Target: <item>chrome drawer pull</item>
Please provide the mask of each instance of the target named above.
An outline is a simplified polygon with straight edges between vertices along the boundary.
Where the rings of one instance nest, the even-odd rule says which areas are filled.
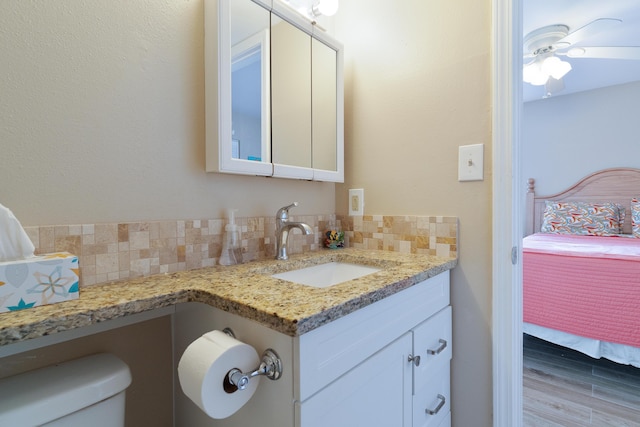
[[[432,355],[436,355],[442,352],[447,346],[447,341],[442,339],[439,339],[440,346],[435,350],[428,349],[427,352],[428,354]]]
[[[440,401],[440,402],[434,410],[428,409],[428,408],[424,411],[429,415],[434,415],[438,413],[446,403],[446,399],[443,395],[439,394],[438,393],[437,397]]]
[[[413,362],[416,367],[420,365],[420,356],[418,355],[414,356],[410,354],[408,357],[408,362]]]

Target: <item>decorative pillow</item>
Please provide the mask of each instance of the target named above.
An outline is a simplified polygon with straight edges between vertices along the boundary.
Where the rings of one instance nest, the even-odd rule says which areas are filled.
[[[621,232],[620,211],[615,203],[562,202],[550,201],[546,201],[541,232],[550,233],[584,235],[616,235]]]
[[[615,204],[618,208],[619,212],[619,223],[620,233],[623,233],[625,220],[626,220],[626,209],[623,205],[619,204]]]
[[[634,237],[640,238],[640,198],[633,198],[631,201],[631,211],[632,229],[632,233]]]

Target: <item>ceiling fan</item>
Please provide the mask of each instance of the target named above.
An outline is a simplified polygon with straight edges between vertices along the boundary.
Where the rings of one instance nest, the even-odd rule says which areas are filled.
[[[640,46],[575,46],[576,44],[588,39],[597,34],[610,29],[622,23],[621,19],[607,18],[599,18],[572,32],[568,26],[560,24],[546,26],[532,31],[524,37],[524,57],[523,78],[524,82],[539,86],[545,85],[545,97],[564,89],[563,78],[572,68],[570,63],[561,59],[562,56],[573,58],[620,59],[640,60]]]

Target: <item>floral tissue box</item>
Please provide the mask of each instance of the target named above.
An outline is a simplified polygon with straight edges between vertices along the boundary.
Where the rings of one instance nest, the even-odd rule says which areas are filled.
[[[75,299],[79,298],[79,272],[78,257],[66,252],[61,252],[35,256],[24,260],[0,262],[0,312],[13,311]]]

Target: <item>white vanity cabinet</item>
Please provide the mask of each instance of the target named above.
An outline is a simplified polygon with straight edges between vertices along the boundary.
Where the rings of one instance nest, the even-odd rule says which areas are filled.
[[[427,427],[437,427],[447,417],[450,407],[451,310],[449,303],[449,273],[445,272],[403,291],[299,337],[299,401],[296,407],[298,426],[348,426],[389,425]],[[388,416],[393,417],[394,424],[380,422]],[[374,423],[362,422],[370,418]]]
[[[176,425],[235,427],[259,425],[285,427],[331,427],[386,426],[443,427],[450,426],[450,402],[451,312],[449,293],[449,271],[438,275],[297,337],[290,337],[246,319],[199,303],[191,303],[176,307],[174,327],[176,364],[189,342],[209,330],[231,327],[239,339],[255,347],[259,354],[270,346],[281,356],[284,368],[282,377],[277,382],[262,378],[257,391],[247,405],[226,420],[209,419],[176,388]]]

